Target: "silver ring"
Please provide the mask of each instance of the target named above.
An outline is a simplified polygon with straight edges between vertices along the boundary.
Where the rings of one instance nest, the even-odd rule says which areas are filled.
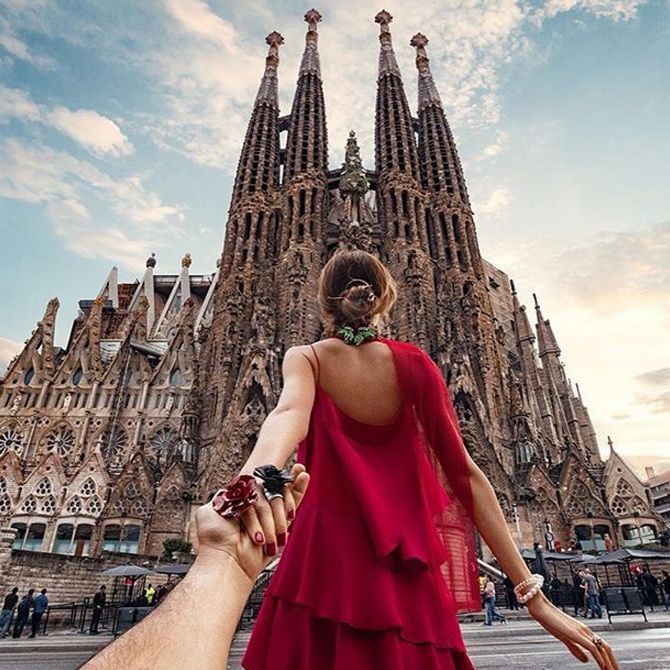
[[[278,497],[283,499],[284,495],[280,492],[274,493],[269,492],[268,490],[263,487],[263,492],[268,502],[271,502],[273,499]]]
[[[591,637],[591,641],[599,648],[603,647],[604,641],[601,637],[594,633],[593,633]]]

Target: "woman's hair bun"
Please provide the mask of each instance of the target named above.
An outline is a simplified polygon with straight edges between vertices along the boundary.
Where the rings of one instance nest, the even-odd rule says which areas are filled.
[[[340,295],[342,299],[340,307],[342,312],[348,320],[355,322],[363,319],[374,312],[377,297],[372,286],[366,282],[362,282],[351,286],[345,289]]]

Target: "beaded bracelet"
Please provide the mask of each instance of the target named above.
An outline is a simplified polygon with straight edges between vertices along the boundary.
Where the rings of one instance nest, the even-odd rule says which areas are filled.
[[[525,579],[514,587],[514,593],[519,603],[524,604],[536,595],[541,589],[544,583],[544,576],[537,574],[532,574],[529,578]],[[525,589],[526,587],[530,587],[525,593],[521,593],[522,589]]]

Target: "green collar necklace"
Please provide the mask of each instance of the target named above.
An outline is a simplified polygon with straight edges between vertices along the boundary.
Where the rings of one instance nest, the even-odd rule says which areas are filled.
[[[377,331],[375,327],[369,325],[354,329],[352,326],[341,326],[336,329],[336,336],[344,341],[345,343],[357,346],[369,340],[376,339],[377,337]]]

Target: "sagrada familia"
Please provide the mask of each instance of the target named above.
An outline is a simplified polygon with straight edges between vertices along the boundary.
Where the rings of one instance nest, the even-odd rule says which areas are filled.
[[[281,115],[278,104],[279,32],[267,35],[268,56],[239,159],[220,262],[212,275],[191,275],[188,253],[178,274],[158,274],[152,255],[141,280],[122,283],[114,267],[94,299],[81,300],[65,349],[53,343],[58,300],[52,299],[21,353],[10,363],[0,387],[0,526],[15,529],[14,549],[91,556],[107,551],[159,555],[166,538],[187,538],[193,511],[236,473],[253,449],[259,427],[280,396],[282,353],[290,346],[317,340],[323,335],[316,300],[317,280],[324,262],[339,248],[361,248],[378,255],[392,271],[400,290],[386,334],[421,345],[442,369],[456,406],[466,447],[491,479],[518,545],[602,547],[605,533],[619,546],[640,544],[657,536],[661,527],[642,484],[612,447],[604,463],[587,408],[566,375],[553,329],[535,297],[535,329],[508,276],[481,256],[461,162],[429,65],[424,34],[412,36],[418,76],[418,111],[409,106],[393,48],[389,12],[377,13],[380,45],[375,118],[375,170],[364,170],[353,131],[349,136],[342,168],[328,168],[327,127],[318,48],[319,12],[310,9],[303,55],[290,114]]]

